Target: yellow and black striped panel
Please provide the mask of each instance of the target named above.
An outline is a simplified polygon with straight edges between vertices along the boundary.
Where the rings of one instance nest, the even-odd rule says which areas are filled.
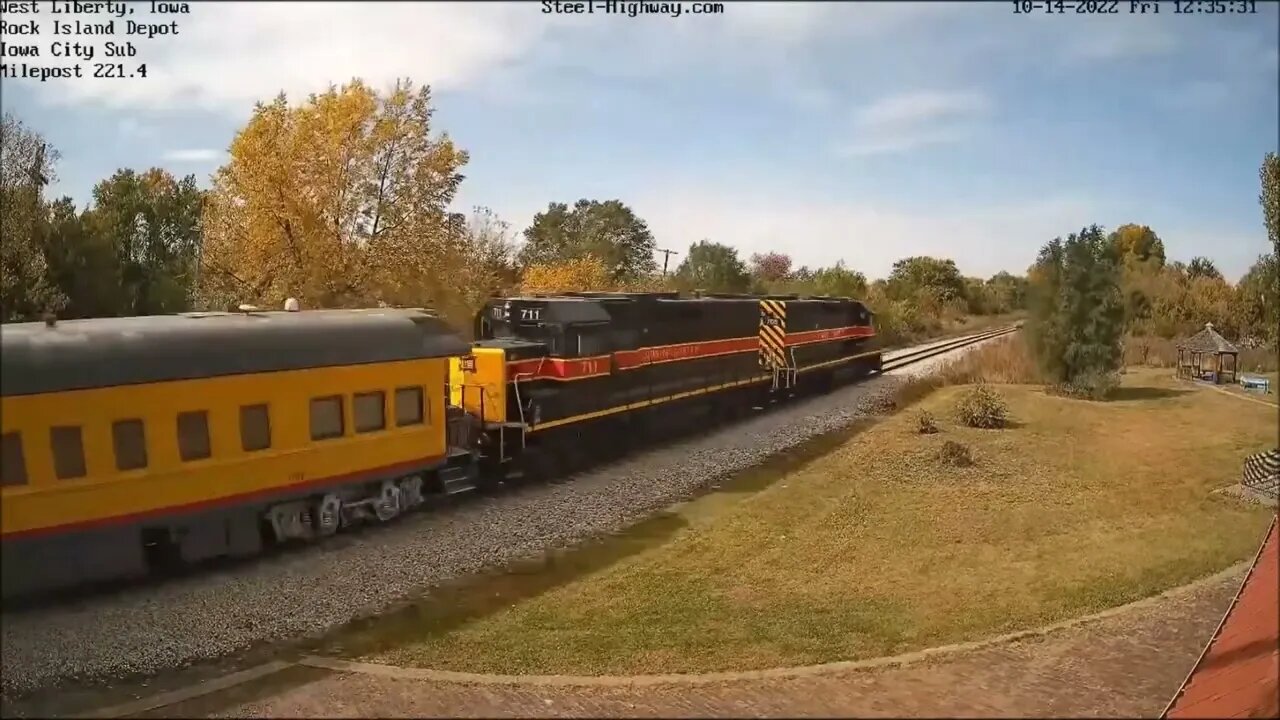
[[[786,310],[784,302],[773,300],[760,300],[760,323],[758,332],[760,344],[760,363],[762,367],[785,367],[786,321]]]

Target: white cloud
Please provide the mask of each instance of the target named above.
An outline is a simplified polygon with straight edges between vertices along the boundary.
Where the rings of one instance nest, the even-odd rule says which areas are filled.
[[[723,18],[727,35],[747,38],[767,44],[791,46],[811,42],[817,38],[838,35],[864,37],[875,36],[912,26],[926,20],[944,17],[971,10],[956,3],[922,2],[868,2],[860,3],[792,2],[743,2],[730,4]]]
[[[959,141],[970,132],[975,122],[990,111],[991,104],[987,97],[978,92],[963,92],[919,91],[881,98],[858,112],[855,121],[852,141],[836,148],[843,154],[854,156],[903,152],[923,146]]]
[[[83,78],[74,82],[31,83],[51,101],[71,104],[89,102],[132,109],[171,110],[194,106],[237,114],[246,113],[254,101],[269,99],[282,89],[294,94],[321,90],[331,82],[343,82],[358,76],[379,87],[406,75],[439,89],[454,89],[520,56],[552,23],[544,21],[537,3],[333,3],[256,2],[250,3],[191,3],[190,15],[152,16],[141,6],[135,14],[115,21],[118,34],[123,32],[126,20],[146,22],[177,20],[179,35],[148,38],[116,36],[114,42],[132,41],[138,54],[126,62],[126,72],[134,72],[134,63],[146,63],[147,76],[122,79]],[[51,36],[51,29],[42,27],[43,36]],[[52,22],[45,13],[41,23]]]
[[[1067,32],[1065,49],[1067,59],[1081,61],[1101,61],[1165,55],[1179,46],[1179,38],[1173,29],[1136,15],[1128,20],[1106,18],[1108,22],[1085,22]]]
[[[200,148],[198,149],[178,149],[168,151],[162,156],[164,160],[174,162],[208,162],[220,159],[224,153],[220,150],[208,148]]]
[[[859,123],[865,127],[876,129],[902,124],[917,124],[934,122],[985,111],[990,104],[983,95],[971,92],[949,92],[923,91],[882,98],[859,112]]]
[[[819,200],[795,193],[756,191],[738,193],[706,191],[699,186],[667,187],[660,192],[637,196],[632,208],[649,224],[660,246],[683,251],[692,243],[705,238],[737,247],[742,258],[759,251],[782,250],[791,254],[797,265],[821,266],[841,260],[872,277],[886,277],[894,261],[910,255],[924,254],[953,258],[965,274],[986,277],[1000,270],[1023,273],[1045,241],[1085,226],[1095,205],[1083,198],[1067,196],[986,206],[963,210],[937,210],[925,213],[909,208]]]

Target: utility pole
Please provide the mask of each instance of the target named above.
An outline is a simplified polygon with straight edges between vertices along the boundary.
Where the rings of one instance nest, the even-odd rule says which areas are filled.
[[[657,249],[657,252],[660,252],[664,254],[663,272],[663,276],[666,277],[668,269],[668,263],[671,255],[679,254],[675,251],[666,249]]]

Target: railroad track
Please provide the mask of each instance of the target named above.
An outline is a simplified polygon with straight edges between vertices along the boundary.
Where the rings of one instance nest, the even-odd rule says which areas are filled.
[[[6,615],[0,661],[5,667],[4,690],[17,696],[42,688],[56,696],[61,682],[113,681],[124,676],[152,677],[179,667],[233,657],[247,649],[321,634],[351,621],[385,612],[413,593],[485,567],[501,567],[516,560],[621,530],[733,473],[743,471],[812,438],[844,428],[870,414],[857,409],[862,402],[893,391],[894,383],[882,383],[873,378],[793,403],[781,403],[765,413],[739,420],[728,430],[652,448],[577,475],[570,483],[532,483],[512,492],[489,493],[473,502],[448,503],[408,521],[238,562],[199,568],[162,582],[131,583],[98,593],[76,593],[74,603],[43,602]],[[885,354],[884,369],[898,368],[1017,330],[1009,326]]]
[[[919,349],[903,351],[891,356],[886,353],[882,366],[882,372],[898,369],[935,356],[969,345],[1016,332],[1021,328],[1021,324],[1015,324],[972,335],[945,341]]]

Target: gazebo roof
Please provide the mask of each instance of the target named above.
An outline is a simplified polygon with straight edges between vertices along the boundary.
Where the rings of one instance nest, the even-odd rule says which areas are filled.
[[[1238,349],[1214,330],[1212,323],[1206,323],[1204,329],[1187,339],[1177,344],[1177,348],[1206,353],[1238,353]]]

